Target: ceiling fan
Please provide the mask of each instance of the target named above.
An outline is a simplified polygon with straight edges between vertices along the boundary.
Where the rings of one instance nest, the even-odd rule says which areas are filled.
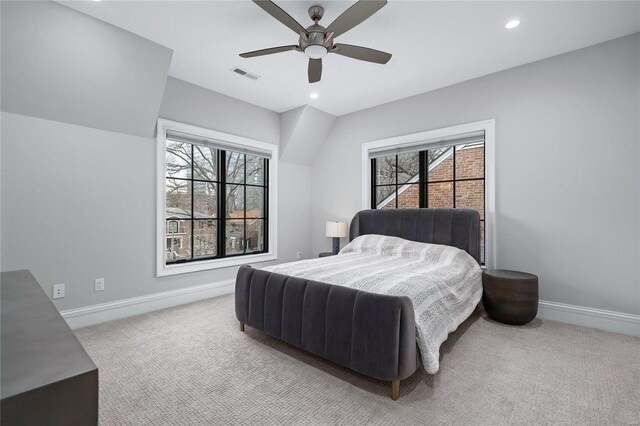
[[[392,55],[388,53],[364,47],[339,43],[334,43],[334,39],[360,24],[386,5],[387,0],[360,0],[338,17],[326,28],[318,24],[324,13],[323,7],[316,5],[309,8],[308,13],[315,24],[305,28],[283,10],[270,0],[253,0],[258,6],[299,35],[299,41],[297,45],[288,45],[258,50],[239,54],[244,58],[248,58],[278,53],[293,50],[304,53],[309,58],[308,77],[310,83],[320,82],[322,71],[322,58],[329,53],[333,53],[360,60],[382,64],[386,64],[390,59]]]

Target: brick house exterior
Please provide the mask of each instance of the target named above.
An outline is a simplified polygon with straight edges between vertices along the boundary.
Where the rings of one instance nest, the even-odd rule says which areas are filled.
[[[453,207],[453,182],[439,182],[453,179],[453,158],[452,151],[443,155],[447,157],[429,170],[429,181],[428,190],[428,207],[445,208]],[[456,154],[456,179],[480,178],[484,177],[484,148],[483,146],[459,149]],[[464,181],[456,183],[456,207],[467,207],[477,209],[484,220],[484,180]],[[419,208],[419,185],[414,183],[399,187],[398,208]],[[378,208],[395,208],[395,196],[391,196]]]

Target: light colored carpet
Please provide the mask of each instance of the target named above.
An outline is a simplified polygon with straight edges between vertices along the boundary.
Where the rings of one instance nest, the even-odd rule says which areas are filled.
[[[491,321],[477,310],[443,345],[440,372],[432,376],[422,370],[401,383],[400,399],[394,402],[389,397],[389,383],[368,378],[287,345],[248,327],[246,333],[240,332],[234,315],[233,296],[231,295],[77,330],[77,335],[99,368],[100,382],[100,424],[106,425],[311,424],[453,424],[457,425],[512,424],[574,424],[579,425],[640,424],[640,339],[632,337],[552,322],[536,320],[527,326],[511,327]]]

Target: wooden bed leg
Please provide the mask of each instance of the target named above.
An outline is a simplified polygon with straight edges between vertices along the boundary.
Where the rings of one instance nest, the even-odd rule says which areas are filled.
[[[393,380],[391,383],[391,397],[394,401],[398,399],[399,397],[399,390],[400,380]]]
[[[240,323],[240,331],[244,332],[245,330],[245,324],[241,322]]]

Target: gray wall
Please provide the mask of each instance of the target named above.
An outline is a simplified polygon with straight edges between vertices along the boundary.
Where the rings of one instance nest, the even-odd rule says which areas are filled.
[[[497,267],[527,270],[540,275],[541,299],[636,314],[640,313],[640,35],[630,36],[338,118],[311,166],[281,162],[279,185],[279,262],[294,260],[297,251],[310,258],[330,248],[330,240],[323,235],[325,220],[349,220],[361,206],[361,143],[368,141],[491,118],[496,119],[496,181]],[[56,52],[39,55],[40,43],[22,43],[10,34],[20,34],[21,26],[3,25],[2,89],[10,88],[13,102],[2,102],[1,157],[1,270],[30,268],[50,295],[52,283],[66,283],[67,297],[54,302],[62,310],[234,278],[237,267],[155,279],[155,139],[148,136],[159,98],[161,117],[273,143],[280,143],[280,115],[169,77],[166,87],[145,87],[143,92],[152,92],[147,100],[125,74],[112,72],[105,81],[91,83],[82,76],[65,80],[59,71],[51,86],[86,95],[83,88],[114,88],[88,95],[95,108],[88,118],[102,117],[94,123],[70,107],[76,99],[66,99],[58,112],[48,99],[47,111],[68,116],[45,115],[38,102],[27,103],[16,109],[21,97],[38,88],[43,76],[32,69],[44,69]],[[122,50],[148,65],[165,61],[169,53],[126,32],[52,3],[45,3],[48,12],[83,28],[77,31],[102,31],[114,46],[123,43],[142,52]],[[51,29],[45,25],[31,26],[31,39],[45,43]],[[6,69],[5,51],[18,52],[21,45],[27,62],[13,62]],[[76,58],[82,56],[82,49],[54,43],[50,46]],[[106,278],[106,291],[93,292],[93,278]],[[153,86],[163,79],[154,75]]]
[[[229,133],[279,145],[280,139],[280,121],[277,113],[201,87],[169,76],[164,93],[160,110],[159,117]]]
[[[66,283],[66,297],[55,301],[57,308],[63,310],[185,287],[233,279],[237,268],[231,268],[159,278],[155,278],[155,139],[106,131],[2,112],[1,147],[1,166],[2,270],[30,269],[50,296],[52,283]],[[221,131],[274,143],[279,142],[279,117],[276,113],[173,79],[169,79],[160,114],[164,118],[177,120]],[[310,168],[281,162],[279,174],[279,261],[294,261],[297,250],[309,255]],[[93,278],[105,277],[105,292],[93,292]]]
[[[281,158],[286,161],[292,162],[298,164],[311,165],[313,162],[317,153],[322,147],[337,118],[332,115],[307,105],[304,105],[297,108],[280,114],[280,139]]]
[[[322,234],[325,220],[349,220],[361,207],[361,143],[369,141],[492,118],[496,120],[496,182],[497,267],[529,271],[540,275],[540,299],[557,302],[636,314],[640,313],[640,174],[640,67],[640,34],[630,36],[366,110],[340,117],[312,166],[312,239],[315,253],[329,249],[331,241]]]
[[[2,90],[1,169],[1,270],[30,269],[50,296],[52,283],[66,283],[66,298],[54,301],[60,310],[85,306],[234,278],[237,267],[155,279],[155,151],[154,127],[157,116],[275,144],[280,144],[280,116],[276,113],[167,76],[172,50],[53,2],[2,2]],[[310,167],[281,162],[279,170],[278,262],[294,260],[297,252],[310,256]],[[93,292],[93,279],[105,277],[105,292]]]

